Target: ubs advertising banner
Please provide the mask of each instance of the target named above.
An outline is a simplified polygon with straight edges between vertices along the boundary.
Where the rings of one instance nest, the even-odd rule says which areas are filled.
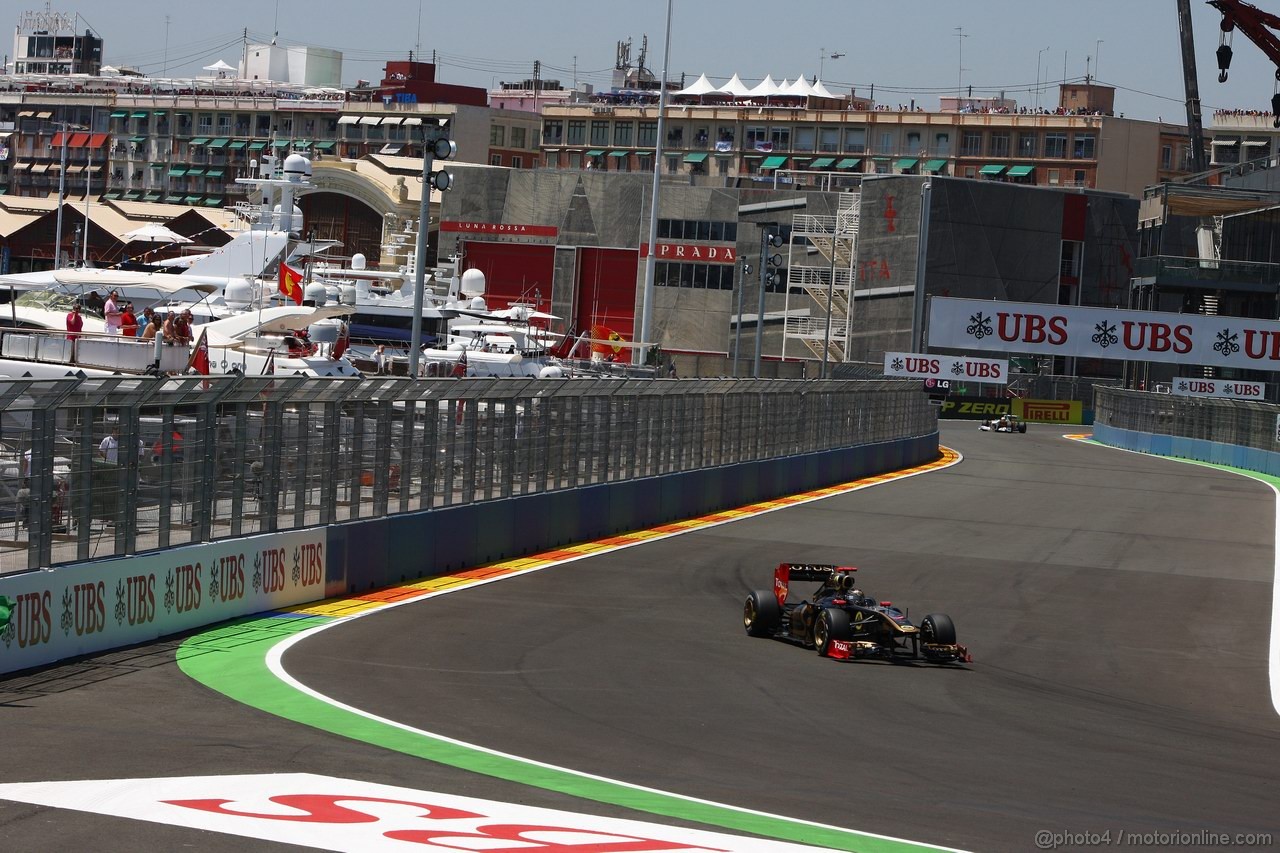
[[[0,593],[17,602],[9,624],[0,635],[0,672],[19,670],[78,655],[134,644],[236,617],[321,599],[325,590],[325,527],[184,547],[156,553],[0,577]]]
[[[1264,383],[1233,380],[1211,380],[1187,378],[1175,378],[1170,389],[1174,395],[1262,400],[1265,396],[1265,387]]]
[[[980,382],[1005,383],[1008,373],[1008,359],[1003,360],[897,352],[886,352],[884,358],[884,375],[889,376],[932,379],[965,380]]]
[[[1280,321],[1025,303],[935,297],[930,300],[928,343],[929,347],[994,352],[1012,352],[1061,356],[1203,365],[1259,370],[1280,370]]]

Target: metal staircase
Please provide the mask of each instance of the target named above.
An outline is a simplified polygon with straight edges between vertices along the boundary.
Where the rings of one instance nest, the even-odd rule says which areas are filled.
[[[786,296],[783,358],[788,357],[788,342],[796,341],[808,350],[806,354],[833,363],[845,362],[848,342],[852,296],[855,283],[856,243],[859,223],[860,195],[856,193],[841,194],[835,217],[798,214],[793,217]]]

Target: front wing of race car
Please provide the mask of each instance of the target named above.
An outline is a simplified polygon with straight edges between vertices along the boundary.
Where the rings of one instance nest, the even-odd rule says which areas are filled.
[[[845,640],[831,639],[827,649],[827,657],[838,660],[847,660],[867,658],[875,658],[889,660],[903,656],[897,647],[867,640]],[[940,644],[919,642],[918,653],[910,657],[922,657],[927,661],[934,663],[972,663],[973,659],[967,648],[959,644]]]

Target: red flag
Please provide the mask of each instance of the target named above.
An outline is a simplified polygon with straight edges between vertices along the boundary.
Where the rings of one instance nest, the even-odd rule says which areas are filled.
[[[290,267],[285,263],[281,261],[278,276],[278,288],[281,293],[297,305],[301,306],[303,302],[302,274]]]
[[[576,345],[576,339],[574,334],[571,329],[554,347],[548,349],[548,353],[552,356],[560,359],[569,358]]]
[[[188,369],[207,376],[210,372],[210,358],[206,330],[202,330],[190,357],[188,365]],[[203,389],[208,390],[209,384],[206,382],[202,384]]]
[[[452,377],[461,378],[467,376],[467,358],[466,353],[464,350],[453,368],[451,375]]]
[[[349,345],[350,339],[349,326],[344,322],[341,327],[340,334],[331,351],[331,357],[336,360],[342,357]]]
[[[620,352],[621,347],[607,343],[613,341],[622,342],[626,341],[620,334],[607,327],[597,324],[591,327],[591,337],[593,341],[591,348],[591,352],[606,355],[615,355]]]

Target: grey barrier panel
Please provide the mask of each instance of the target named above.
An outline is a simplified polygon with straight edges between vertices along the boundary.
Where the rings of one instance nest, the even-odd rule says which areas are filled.
[[[1095,422],[1106,426],[1158,435],[1167,435],[1240,446],[1266,451],[1280,451],[1280,444],[1277,440],[1277,419],[1280,415],[1280,405],[1241,400],[1183,396],[1112,388],[1095,387]]]
[[[601,484],[640,483],[655,476],[714,469],[936,434],[936,415],[915,381],[864,381],[577,379],[318,379],[305,376],[227,376],[0,379],[0,572],[22,571],[274,531],[417,513],[538,495],[569,495]],[[580,503],[577,497],[558,497],[541,504],[539,521],[557,543],[569,542],[576,527],[564,514],[584,514],[593,529],[614,529],[618,510],[609,502]],[[799,476],[756,467],[697,482],[715,491],[708,503],[748,503]],[[646,512],[655,522],[676,519],[681,496],[665,497],[664,486],[637,486],[636,500],[657,500]],[[438,537],[431,547],[456,567],[473,542],[457,548]],[[503,546],[511,544],[505,528],[496,536]]]

